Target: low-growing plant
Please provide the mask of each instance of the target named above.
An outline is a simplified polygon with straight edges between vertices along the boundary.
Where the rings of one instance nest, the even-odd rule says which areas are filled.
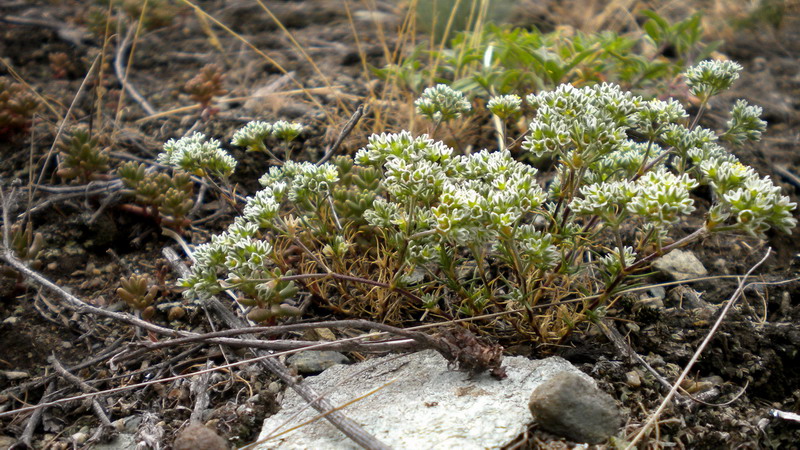
[[[159,287],[151,283],[148,276],[134,274],[129,277],[120,279],[120,286],[116,291],[118,296],[123,299],[130,308],[140,313],[144,319],[149,320],[155,312],[155,308],[152,305],[159,291]]]
[[[547,33],[539,31],[488,25],[479,31],[459,33],[442,51],[428,51],[423,43],[398,64],[390,65],[375,71],[381,78],[400,81],[404,88],[419,93],[428,82],[444,83],[471,96],[476,95],[485,97],[551,89],[563,83],[578,85],[600,82],[616,82],[627,89],[662,88],[689,65],[709,55],[718,44],[702,45],[701,40],[702,31],[701,14],[697,13],[682,21],[672,24],[652,11],[643,11],[646,19],[640,33],[619,34],[614,32],[588,33],[562,29]]]
[[[118,170],[117,174],[127,188],[122,192],[132,198],[136,205],[128,205],[125,209],[154,219],[158,224],[170,227],[179,231],[188,226],[189,221],[186,217],[194,204],[193,196],[194,190],[194,183],[186,172],[177,171],[171,176],[161,172],[146,172],[144,164],[133,162],[124,163]]]
[[[11,245],[14,252],[20,259],[32,262],[36,260],[44,246],[44,237],[42,233],[34,232],[32,223],[28,222],[26,226],[22,227],[18,226],[13,226],[11,230]]]
[[[208,64],[201,69],[196,76],[191,79],[185,84],[184,89],[190,96],[192,100],[198,103],[201,107],[202,111],[208,111],[211,115],[217,111],[209,109],[211,102],[213,98],[227,93],[223,86],[224,75],[222,74],[222,70],[217,64]]]
[[[110,5],[108,0],[101,0],[89,8],[86,16],[87,28],[96,36],[101,37],[105,36],[108,22],[118,22],[110,28],[116,32],[118,26],[125,28],[133,21],[141,21],[144,30],[153,30],[171,25],[184,8],[182,3],[172,0],[125,0],[112,0]]]
[[[61,158],[57,175],[64,179],[77,179],[82,183],[106,177],[105,173],[109,168],[109,157],[105,149],[101,146],[99,138],[91,135],[87,127],[79,127],[74,130],[60,142],[59,146]]]
[[[281,163],[284,159],[289,160],[291,151],[290,144],[303,132],[304,128],[300,123],[290,123],[282,120],[274,123],[259,121],[252,121],[235,133],[230,144],[241,147],[245,147],[247,152],[261,152],[266,154],[272,158],[276,163]],[[284,151],[284,158],[278,157],[268,146],[269,141],[277,141]]]
[[[44,235],[39,232],[34,232],[33,224],[29,221],[23,225],[18,223],[11,225],[10,232],[10,248],[18,258],[27,262],[31,268],[36,270],[40,269],[42,264],[40,259],[38,259],[45,245]],[[4,281],[12,283],[14,287],[11,292],[24,292],[25,288],[24,279],[23,275],[9,265],[4,264],[0,264],[0,284],[4,284]]]
[[[29,92],[25,86],[19,83],[12,82],[9,78],[4,77],[0,77],[0,141],[11,139],[14,135],[25,133],[31,125],[32,118],[38,107],[39,103],[33,94]]]
[[[151,217],[160,225],[171,227],[180,233],[190,222],[187,216],[194,204],[193,196],[195,183],[192,179],[192,175],[206,179],[219,189],[215,179],[227,185],[229,177],[233,172],[237,163],[228,153],[221,149],[219,141],[207,138],[201,133],[195,133],[190,136],[167,142],[158,158],[158,162],[171,168],[173,172],[171,176],[159,170],[148,170],[144,164],[131,161],[124,164],[118,168],[117,174],[125,186],[123,193],[132,198],[137,205],[127,205],[126,210],[145,216]]]
[[[426,135],[415,136],[408,132],[374,135],[354,157],[343,156],[323,164],[286,160],[259,179],[264,188],[248,199],[243,212],[224,232],[196,249],[192,275],[182,280],[187,295],[204,297],[230,288],[241,292],[240,303],[258,308],[249,316],[255,320],[270,319],[291,309],[292,298],[299,291],[308,292],[332,310],[396,323],[434,316],[449,319],[497,313],[479,324],[498,337],[558,342],[580,323],[601,317],[620,290],[646,270],[656,258],[714,233],[735,232],[761,237],[771,228],[789,233],[797,222],[792,215],[795,206],[768,177],[761,177],[722,147],[719,136],[735,143],[758,139],[766,124],[758,118],[761,109],[737,102],[726,130],[719,134],[700,126],[676,100],[646,100],[611,83],[584,87],[565,85],[525,97],[532,115],[522,146],[523,152],[552,159],[556,170],[551,183],[543,184],[535,168],[515,159],[506,147],[460,155]],[[710,97],[731,86],[741,67],[731,62],[706,61],[686,71],[686,84],[701,101],[701,115]],[[437,122],[463,114],[461,95],[442,85],[418,102],[419,112]],[[494,112],[506,116],[518,113],[519,99],[499,97],[489,101]],[[703,216],[696,216],[695,188],[707,185],[712,203]],[[681,221],[697,224],[694,231],[684,235],[674,226]]]
[[[49,66],[52,72],[53,79],[64,79],[74,70],[74,66],[68,54],[64,52],[56,52],[48,54]]]

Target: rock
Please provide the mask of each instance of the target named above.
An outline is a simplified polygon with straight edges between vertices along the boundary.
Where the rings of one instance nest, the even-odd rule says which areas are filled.
[[[8,317],[3,320],[3,324],[11,326],[16,325],[20,320],[20,318],[16,316],[10,316],[12,317]]]
[[[343,413],[385,444],[393,448],[423,449],[438,448],[477,449],[504,447],[527,430],[531,420],[526,403],[531,391],[553,375],[565,371],[580,372],[563,358],[555,357],[542,360],[531,360],[522,356],[504,358],[503,363],[508,377],[500,381],[486,374],[474,376],[448,368],[448,362],[437,352],[429,350],[412,354],[371,359],[358,364],[334,366],[316,377],[307,378],[304,383],[325,396],[334,405],[341,405],[383,387],[344,409]],[[324,420],[319,420],[259,445],[258,449],[284,449],[319,448],[352,449],[360,448]],[[266,420],[259,440],[264,439],[276,430],[280,432],[317,416],[318,412],[310,407],[293,391],[287,390],[280,412]]]
[[[384,28],[396,28],[400,23],[402,18],[397,15],[389,12],[384,12],[372,10],[355,10],[352,16],[355,21],[366,23],[372,26],[376,26],[380,25]]]
[[[668,298],[670,305],[683,309],[704,309],[709,307],[710,305],[701,298],[702,293],[699,292],[687,286],[679,285],[669,291]]]
[[[634,388],[639,388],[642,384],[642,380],[639,374],[636,370],[632,370],[625,374],[626,379],[626,383],[629,387]]]
[[[2,370],[4,371],[0,371],[0,379],[6,379],[11,381],[23,379],[30,377],[29,373],[22,371],[8,371]]]
[[[699,277],[706,276],[708,272],[703,265],[692,252],[681,250],[674,250],[669,253],[656,260],[652,267],[667,274],[674,279],[679,281]]]
[[[173,450],[228,450],[230,447],[228,443],[214,431],[199,423],[195,422],[190,424],[185,428],[179,432],[173,444]]]
[[[89,438],[89,434],[83,431],[79,431],[71,436],[71,440],[78,446],[80,446],[84,444],[88,439]]]
[[[121,433],[134,434],[137,430],[142,421],[141,416],[137,415],[131,415],[114,421],[112,424],[115,430]]]
[[[0,436],[0,448],[10,449],[17,441],[15,438],[9,436],[1,435]]]
[[[542,429],[578,442],[597,444],[605,442],[608,438],[617,434],[622,424],[621,414],[613,398],[607,394],[599,390],[587,376],[571,372],[561,372],[536,388],[531,395],[529,405],[530,411]]]
[[[664,299],[666,295],[666,291],[663,287],[659,286],[651,286],[647,291],[648,296],[649,294],[649,298],[653,298],[657,299],[662,300]]]
[[[132,450],[137,448],[136,440],[134,434],[122,433],[118,433],[111,441],[100,444],[94,444],[93,450]]]
[[[276,381],[274,381],[269,383],[268,387],[268,391],[274,394],[279,394],[282,390],[282,384]]]
[[[346,356],[338,352],[330,351],[305,351],[293,355],[287,358],[287,364],[294,369],[300,374],[317,374],[337,364],[346,364],[350,362]]]

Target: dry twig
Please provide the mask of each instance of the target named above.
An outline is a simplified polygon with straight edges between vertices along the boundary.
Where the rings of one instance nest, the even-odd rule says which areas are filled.
[[[129,73],[122,66],[125,52],[129,49],[134,32],[139,32],[139,27],[137,22],[137,26],[131,26],[117,49],[114,65],[116,75],[127,92],[142,108],[148,115],[154,115],[158,113],[138,91],[128,79]],[[128,69],[130,65],[132,59],[131,55],[128,62]]]
[[[99,391],[68,371],[54,355],[52,355],[47,359],[53,366],[57,373],[64,379],[81,389],[84,393],[93,392],[97,392]],[[105,410],[99,402],[97,398],[93,397],[91,400],[93,409],[96,415],[104,427],[110,428],[112,425]]]

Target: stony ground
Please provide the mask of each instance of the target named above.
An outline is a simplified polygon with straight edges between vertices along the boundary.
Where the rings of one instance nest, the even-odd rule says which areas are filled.
[[[184,330],[211,331],[208,312],[182,303],[173,269],[162,256],[162,248],[177,245],[149,219],[120,206],[121,201],[85,186],[62,184],[48,155],[60,122],[74,101],[68,120],[101,130],[115,160],[152,160],[164,142],[194,129],[227,141],[235,129],[252,119],[301,121],[311,126],[302,144],[303,157],[317,160],[376,82],[365,81],[360,52],[375,67],[384,64],[384,39],[393,47],[403,15],[397,4],[380,2],[373,12],[361,2],[349,3],[349,14],[339,1],[268,2],[273,13],[305,50],[301,53],[262,8],[253,2],[209,0],[197,4],[257,48],[266,58],[189,7],[178,7],[166,25],[140,32],[132,58],[114,53],[128,32],[122,28],[102,58],[96,13],[104,11],[85,1],[0,1],[0,77],[14,71],[52,105],[41,109],[29,133],[0,142],[0,188],[8,193],[13,181],[44,175],[36,195],[18,197],[11,213],[19,214],[34,205],[33,225],[46,244],[33,267],[47,278],[93,306],[115,310],[126,309],[115,293],[121,277],[146,272],[159,286],[159,307],[152,322]],[[686,387],[706,403],[667,410],[647,445],[698,448],[788,448],[800,441],[798,423],[770,417],[769,410],[796,411],[800,400],[800,378],[796,370],[800,344],[800,291],[797,284],[799,243],[794,237],[773,235],[764,241],[716,236],[690,249],[712,276],[743,274],[771,247],[774,253],[752,279],[768,283],[747,290],[698,363]],[[167,349],[126,359],[113,358],[136,342],[157,337],[142,330],[71,309],[55,295],[2,266],[0,294],[0,413],[92,390],[114,388],[244,359],[246,351],[203,345]],[[763,143],[737,150],[739,158],[776,180],[796,202],[798,198],[800,98],[798,14],[790,8],[779,28],[762,24],[740,31],[718,26],[713,37],[727,40],[719,52],[744,65],[743,79],[720,101],[720,112],[736,97],[763,106],[769,127]],[[720,305],[736,290],[736,278],[720,278],[694,284],[654,289],[617,305],[618,329],[644,359],[667,379],[675,379],[716,319]],[[627,418],[626,432],[635,433],[664,397],[662,387],[638,364],[625,358],[602,336],[590,330],[557,349],[516,344],[509,353],[533,357],[555,352],[579,367],[617,400]],[[206,382],[208,398],[205,424],[237,446],[255,439],[263,419],[276,411],[276,398],[286,386],[253,364],[214,373]],[[194,382],[177,380],[107,395],[103,401],[114,430],[165,448],[191,417],[198,398]],[[91,402],[79,400],[44,409],[40,416],[25,412],[0,416],[0,446],[22,440],[37,448],[70,448],[108,439],[112,432],[101,428]],[[209,62],[224,68],[224,93],[203,115],[183,86]],[[210,201],[197,211],[185,240],[202,243],[231,219],[220,201]],[[528,12],[515,17],[545,27],[586,24],[585,16],[522,1]],[[240,166],[234,181],[243,196],[258,189],[257,178],[268,168],[267,160],[239,152]],[[392,121],[366,115],[340,149],[352,153],[378,125],[392,127]],[[567,448],[573,444],[533,428],[516,443],[519,448]],[[121,89],[115,66],[117,59],[129,66],[128,79],[158,115],[146,112],[142,103]],[[348,336],[347,332],[324,329],[288,335],[306,340]],[[75,386],[52,374],[59,363],[90,385]],[[104,74],[79,89],[94,61]],[[309,319],[340,318],[319,307]],[[311,90],[313,101],[296,89],[295,80]],[[171,307],[180,305],[185,315],[168,317]],[[661,272],[647,281],[654,283],[670,278]],[[717,2],[696,2],[712,13]],[[723,120],[712,111],[708,124]]]

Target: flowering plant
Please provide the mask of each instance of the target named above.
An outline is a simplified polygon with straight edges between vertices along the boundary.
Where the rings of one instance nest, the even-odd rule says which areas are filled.
[[[580,88],[569,85],[525,97],[533,114],[521,151],[554,161],[555,173],[551,183],[542,183],[535,168],[517,160],[508,148],[460,155],[427,135],[415,136],[408,132],[374,135],[354,157],[340,157],[326,164],[286,161],[259,179],[264,188],[249,199],[243,213],[223,232],[197,248],[192,275],[183,280],[187,295],[206,296],[228,288],[238,290],[253,319],[261,321],[288,313],[297,314],[295,299],[300,290],[340,312],[369,314],[389,321],[418,320],[430,315],[448,318],[504,313],[484,320],[497,334],[534,336],[546,342],[561,339],[578,321],[597,316],[625,283],[660,256],[710,233],[738,231],[762,238],[770,227],[788,233],[797,224],[791,213],[796,207],[768,178],[743,165],[720,145],[720,137],[734,143],[757,140],[765,127],[758,108],[738,101],[725,131],[719,134],[696,125],[678,101],[644,100],[609,83]],[[687,71],[687,83],[702,102],[700,114],[710,97],[729,87],[741,68],[734,63],[707,61]],[[437,125],[467,112],[471,107],[461,94],[441,85],[426,91],[417,103],[418,111]],[[710,187],[712,204],[698,228],[688,235],[676,236],[675,225],[698,211],[693,192],[700,184]],[[521,112],[519,97],[507,96],[490,100],[488,108],[503,119]],[[245,140],[260,124],[249,124],[234,137],[236,145],[258,145],[262,137]],[[591,301],[578,298],[592,292]]]

